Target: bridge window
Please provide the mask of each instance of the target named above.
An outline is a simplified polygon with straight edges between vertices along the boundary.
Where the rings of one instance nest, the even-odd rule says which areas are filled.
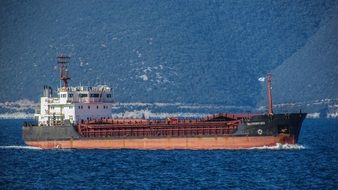
[[[88,109],[90,109],[90,106],[88,106]]]
[[[88,94],[79,94],[80,99],[81,98],[88,97]]]
[[[111,94],[107,94],[107,98],[111,98]]]
[[[68,97],[71,97],[69,98],[73,97],[73,94],[68,94]]]
[[[90,94],[90,97],[94,97],[95,98],[99,97],[99,94],[95,93],[96,94]]]

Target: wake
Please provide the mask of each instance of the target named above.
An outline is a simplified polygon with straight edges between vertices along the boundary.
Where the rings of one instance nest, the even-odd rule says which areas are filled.
[[[274,146],[270,146],[254,147],[248,149],[268,150],[301,150],[306,148],[302,145],[296,144],[282,144],[278,143]]]
[[[42,150],[42,149],[38,147],[26,146],[11,145],[9,146],[0,146],[0,149],[22,149],[37,150]]]

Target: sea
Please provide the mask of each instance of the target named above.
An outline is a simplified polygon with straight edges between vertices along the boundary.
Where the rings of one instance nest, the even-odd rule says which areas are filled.
[[[298,144],[294,145],[283,145],[277,144],[272,147],[258,147],[241,150],[114,150],[47,150],[26,146],[22,139],[22,123],[28,120],[10,119],[2,119],[0,123],[0,189],[144,189],[338,189],[338,119],[306,119],[303,124]]]

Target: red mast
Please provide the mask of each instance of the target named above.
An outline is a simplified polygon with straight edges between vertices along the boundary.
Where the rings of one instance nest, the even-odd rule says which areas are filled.
[[[268,101],[268,114],[271,115],[273,114],[272,103],[272,96],[271,91],[272,87],[271,85],[272,75],[269,73],[267,76],[267,85]]]
[[[68,65],[70,57],[68,56],[66,56],[62,54],[57,57],[57,63],[59,64],[60,70],[60,81],[61,79],[64,83],[64,86],[63,87],[67,88],[68,86],[68,80],[70,80],[71,79],[68,72]]]

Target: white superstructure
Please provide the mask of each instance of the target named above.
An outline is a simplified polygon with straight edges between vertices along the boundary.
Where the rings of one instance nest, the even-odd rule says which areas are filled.
[[[72,124],[79,123],[85,121],[99,119],[106,119],[112,117],[111,109],[111,105],[113,101],[111,94],[112,90],[109,86],[101,85],[90,87],[81,86],[73,87],[68,87],[68,80],[71,79],[68,72],[68,65],[70,57],[61,54],[57,58],[57,62],[60,68],[60,80],[63,81],[63,86],[57,89],[57,96],[53,96],[52,88],[49,86],[44,86],[43,96],[40,99],[40,105],[36,112],[35,116],[39,125],[46,125],[50,126],[61,125],[68,121]]]
[[[100,86],[88,87],[81,86],[75,87],[64,87],[58,88],[57,96],[53,96],[51,87],[45,85],[43,95],[40,100],[40,106],[35,116],[38,120],[39,125],[58,125],[63,124],[65,120],[69,120],[73,124],[78,123],[89,120],[98,119],[111,118],[111,105],[113,101],[112,99],[111,88],[105,85],[98,85]]]

